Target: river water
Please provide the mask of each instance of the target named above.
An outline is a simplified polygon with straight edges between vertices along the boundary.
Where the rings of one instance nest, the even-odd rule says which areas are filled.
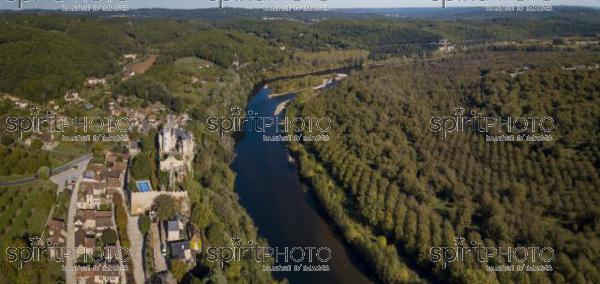
[[[371,283],[362,271],[361,261],[349,254],[338,236],[320,214],[313,196],[305,191],[296,166],[288,160],[289,156],[284,142],[263,142],[263,135],[275,135],[275,131],[272,127],[265,133],[254,132],[248,123],[244,129],[244,137],[236,146],[236,159],[232,165],[233,170],[237,173],[235,188],[240,197],[240,202],[247,210],[258,229],[260,236],[266,238],[270,247],[277,247],[281,251],[287,246],[289,250],[294,247],[328,247],[331,251],[331,259],[326,263],[331,269],[327,272],[273,272],[277,279],[287,278],[290,283]],[[263,88],[251,98],[246,111],[253,111],[261,117],[274,117],[274,112],[278,104],[292,97],[288,96],[269,98],[270,89]],[[279,265],[297,264],[291,261]],[[324,264],[314,260],[313,265]],[[304,264],[309,264],[306,255]]]

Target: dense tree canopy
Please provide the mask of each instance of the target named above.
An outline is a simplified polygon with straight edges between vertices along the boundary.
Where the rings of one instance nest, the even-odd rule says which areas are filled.
[[[317,95],[300,97],[289,115],[330,116],[337,122],[329,133],[332,143],[316,142],[291,146],[300,158],[301,174],[308,178],[332,215],[337,216],[344,211],[369,231],[345,233],[351,241],[356,234],[380,233],[386,242],[396,244],[399,251],[415,260],[420,267],[430,269],[439,281],[463,283],[504,283],[528,281],[535,283],[596,282],[600,281],[600,270],[597,253],[600,248],[598,207],[600,180],[598,152],[600,107],[600,70],[596,67],[600,60],[597,54],[582,51],[555,53],[521,52],[486,52],[399,67],[387,67],[358,74],[334,88]],[[546,273],[487,273],[483,263],[471,260],[464,263],[453,262],[446,270],[428,260],[431,247],[454,246],[454,238],[459,236],[495,247],[513,245],[551,247],[555,250],[554,271]],[[430,117],[435,116],[453,116],[456,106],[477,110],[489,116],[552,116],[555,120],[552,142],[486,142],[486,134],[470,131],[452,133],[446,138],[430,130]],[[373,261],[378,269],[389,266],[390,257],[386,262]],[[384,273],[378,273],[387,282],[394,282]],[[573,70],[568,66],[593,66]],[[336,208],[341,199],[345,209]]]

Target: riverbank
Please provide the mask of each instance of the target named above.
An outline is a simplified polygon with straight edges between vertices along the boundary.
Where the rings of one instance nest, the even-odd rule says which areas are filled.
[[[348,74],[342,73],[337,73],[335,77],[331,78],[324,78],[321,83],[321,84],[318,85],[301,88],[294,88],[294,89],[278,93],[273,93],[269,95],[269,98],[273,98],[283,96],[295,94],[297,94],[303,91],[311,89],[314,90],[319,90],[335,84],[340,81],[348,77]],[[330,76],[328,75],[322,75],[325,76]]]
[[[336,232],[342,237],[345,244],[359,255],[368,269],[370,274],[375,275],[378,280],[387,283],[427,283],[427,280],[421,278],[416,270],[410,269],[399,255],[394,244],[388,244],[385,236],[377,236],[366,227],[355,221],[355,216],[341,205],[346,203],[346,194],[333,178],[328,175],[317,163],[315,159],[302,145],[295,142],[290,142],[288,147],[299,169],[303,181],[315,196],[321,209],[331,225],[335,227]],[[315,167],[322,170],[314,171]]]

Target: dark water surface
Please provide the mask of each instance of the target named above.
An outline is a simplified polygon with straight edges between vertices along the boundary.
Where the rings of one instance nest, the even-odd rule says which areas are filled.
[[[330,272],[274,272],[275,277],[279,279],[286,278],[292,283],[367,283],[371,282],[356,264],[361,262],[357,259],[351,262],[351,257],[336,234],[319,213],[313,197],[304,191],[296,166],[288,161],[288,152],[283,142],[263,142],[262,135],[274,135],[274,130],[266,133],[259,133],[252,130],[246,124],[243,138],[236,146],[237,157],[232,166],[237,175],[235,189],[239,195],[241,203],[248,211],[259,231],[259,235],[267,239],[270,247],[287,248],[300,247],[328,247],[331,251],[331,258],[327,263],[330,268]],[[266,88],[261,90],[249,101],[248,108],[262,117],[273,116],[273,114],[278,104],[290,98],[289,96],[270,99],[267,95],[271,92]],[[295,264],[291,261],[287,263],[276,263],[282,265]],[[318,265],[323,263],[317,261],[311,264]]]

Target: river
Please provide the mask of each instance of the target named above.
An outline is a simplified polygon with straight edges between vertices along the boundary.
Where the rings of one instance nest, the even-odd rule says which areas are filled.
[[[275,135],[273,127],[265,133],[254,132],[247,123],[244,128],[244,135],[235,148],[237,156],[231,168],[237,173],[235,188],[240,197],[240,201],[254,221],[260,236],[266,238],[270,247],[286,248],[303,247],[328,247],[331,251],[331,259],[326,263],[331,269],[326,272],[273,272],[277,279],[287,278],[290,283],[369,283],[373,282],[363,273],[363,267],[358,259],[347,251],[340,238],[320,213],[314,196],[307,192],[299,176],[297,166],[290,161],[285,142],[263,142],[262,135]],[[249,101],[246,111],[252,111],[263,117],[274,117],[274,110],[281,103],[292,98],[288,96],[269,98],[270,89],[262,88]],[[284,265],[293,263],[278,263]],[[312,264],[323,264],[318,262]]]

